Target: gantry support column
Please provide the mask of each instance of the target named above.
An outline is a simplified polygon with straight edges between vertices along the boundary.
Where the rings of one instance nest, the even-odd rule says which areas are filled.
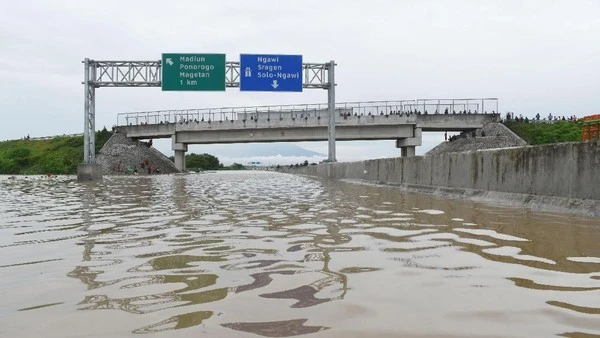
[[[183,143],[177,143],[176,140],[176,135],[172,135],[172,150],[174,150],[174,162],[176,169],[180,171],[181,172],[185,172],[186,170],[186,165],[185,156],[188,149],[188,145]]]
[[[410,157],[416,155],[416,146],[422,145],[422,128],[414,128],[413,133],[413,137],[400,139],[396,139],[396,147],[401,149],[401,157]]]
[[[95,90],[96,66],[94,62],[86,58],[84,61],[84,116],[84,154],[83,163],[79,164],[77,168],[77,175],[78,181],[97,181],[102,179],[102,169],[100,165],[96,163],[95,158]]]
[[[328,63],[328,83],[327,87],[328,91],[328,112],[329,116],[328,123],[328,162],[336,162],[336,155],[335,132],[335,122],[336,118],[335,111],[335,78],[334,73],[335,63],[333,60]]]

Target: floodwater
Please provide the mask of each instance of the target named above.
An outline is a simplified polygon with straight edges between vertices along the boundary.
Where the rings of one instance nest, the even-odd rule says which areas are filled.
[[[393,188],[327,181],[271,172],[220,172],[216,173],[147,177],[129,176],[105,177],[102,183],[80,184],[72,177],[0,177],[0,337],[286,337],[302,335],[310,337],[548,337],[552,336],[585,337],[600,335],[600,220],[565,214],[553,214],[403,193]]]

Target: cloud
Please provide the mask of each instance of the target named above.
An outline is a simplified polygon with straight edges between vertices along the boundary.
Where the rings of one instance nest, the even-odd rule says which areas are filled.
[[[158,60],[163,52],[224,52],[229,60],[238,60],[240,53],[302,54],[306,62],[336,61],[336,102],[426,98],[499,97],[501,112],[511,111],[532,117],[537,113],[581,116],[597,113],[600,106],[600,62],[600,18],[600,1],[539,0],[521,1],[358,1],[226,1],[72,1],[7,1],[0,13],[0,78],[0,113],[12,123],[0,123],[0,139],[20,138],[24,135],[42,136],[83,132],[83,59]],[[157,88],[99,88],[96,93],[96,127],[116,124],[118,112],[210,107],[327,102],[325,90],[306,90],[302,93],[249,93],[230,88],[225,92],[162,92]],[[371,147],[365,143],[372,156],[386,156],[397,150],[392,147]],[[339,158],[362,156],[358,145],[349,146],[348,156],[340,144]]]

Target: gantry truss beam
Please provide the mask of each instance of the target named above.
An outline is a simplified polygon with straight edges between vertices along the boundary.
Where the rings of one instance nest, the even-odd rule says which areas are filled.
[[[94,75],[89,80],[89,84],[95,88],[104,87],[161,87],[162,83],[161,61],[105,61],[87,60],[90,70],[90,75]],[[303,63],[302,67],[303,71],[303,88],[318,88],[329,89],[328,72],[331,63]],[[240,62],[236,61],[226,61],[226,87],[234,88],[240,86]]]
[[[157,87],[161,86],[161,61],[99,61],[89,60],[89,64],[95,71],[95,78],[91,78],[90,81],[95,88],[102,87]]]

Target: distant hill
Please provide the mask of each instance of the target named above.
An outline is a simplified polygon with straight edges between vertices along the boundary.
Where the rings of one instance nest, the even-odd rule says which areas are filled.
[[[217,155],[218,157],[237,158],[262,157],[278,156],[289,157],[306,157],[321,156],[326,157],[327,155],[306,149],[292,143],[246,143],[248,144],[206,145],[195,147],[189,150],[189,152],[197,153],[201,153],[205,152]],[[202,149],[199,152],[198,148]]]

